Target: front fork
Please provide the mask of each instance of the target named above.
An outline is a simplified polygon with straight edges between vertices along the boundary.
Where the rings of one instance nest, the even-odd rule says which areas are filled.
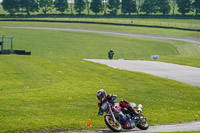
[[[109,103],[109,109],[114,121],[115,124],[116,120],[113,112]]]
[[[138,106],[138,110],[139,116],[136,116],[140,118],[138,118],[139,120],[138,121],[136,120],[137,121],[136,124],[136,125],[141,122],[145,122],[146,120],[146,118],[140,113],[142,113],[142,109],[143,107],[140,103]]]

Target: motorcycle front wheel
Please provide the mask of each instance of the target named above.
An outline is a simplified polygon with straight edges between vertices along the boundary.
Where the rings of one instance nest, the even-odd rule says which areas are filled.
[[[122,131],[122,127],[120,123],[118,121],[114,122],[114,120],[112,116],[105,116],[104,119],[105,122],[108,127],[114,132],[121,132]]]
[[[139,117],[143,117],[141,118],[142,120],[136,125],[139,129],[143,130],[147,130],[149,128],[149,124],[146,118],[142,115]]]

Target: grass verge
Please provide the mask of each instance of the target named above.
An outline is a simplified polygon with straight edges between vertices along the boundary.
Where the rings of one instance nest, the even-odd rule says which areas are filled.
[[[0,79],[1,77],[0,86],[0,132],[34,131],[47,130],[64,129],[75,130],[80,129],[93,130],[106,127],[102,117],[97,117],[98,108],[97,107],[96,90],[103,88],[109,93],[112,93],[118,95],[117,102],[123,99],[143,104],[144,108],[144,114],[148,119],[151,125],[187,121],[200,119],[199,104],[200,99],[199,96],[200,94],[199,87],[195,87],[175,81],[135,72],[131,72],[115,69],[102,65],[89,62],[76,58],[52,58],[32,56],[25,56],[10,55],[6,56],[0,56],[0,66],[1,70]],[[90,118],[92,127],[88,127],[85,125]]]
[[[200,113],[199,108],[200,102],[200,93],[199,88],[175,81],[146,74],[115,69],[106,66],[81,60],[84,58],[107,58],[107,51],[111,48],[115,50],[115,59],[125,58],[126,59],[142,59],[149,60],[151,54],[160,54],[163,61],[181,64],[187,62],[188,65],[199,67],[199,47],[193,44],[180,41],[159,40],[142,38],[84,33],[56,31],[42,30],[8,29],[0,28],[0,34],[5,35],[14,35],[14,49],[23,49],[32,51],[32,56],[6,55],[0,55],[0,132],[38,131],[45,130],[61,130],[66,129],[72,131],[80,129],[89,130],[95,130],[106,127],[102,117],[97,117],[98,110],[97,106],[96,91],[101,88],[106,89],[107,92],[118,95],[117,102],[123,99],[143,104],[144,108],[143,112],[148,119],[151,125],[188,121],[200,119]],[[91,119],[91,127],[86,126],[88,119]],[[58,27],[64,25],[58,24]],[[57,27],[57,25],[51,24]]]
[[[95,23],[93,22],[100,23],[105,23],[120,24],[124,24],[142,26],[153,26],[169,28],[177,28],[195,30],[199,30],[200,28],[200,24],[198,19],[167,19],[159,18],[155,19],[151,18],[103,18],[99,17],[95,18],[88,18],[86,17],[82,18],[76,17],[72,18],[70,17],[60,18],[52,15],[51,17],[37,18],[30,18],[32,17],[26,18],[15,18],[18,20],[39,20],[58,21],[65,21],[74,22],[72,21],[80,22],[84,22]],[[13,20],[13,18],[1,18],[1,20],[9,20],[7,19]]]
[[[12,26],[31,27],[44,27],[61,28],[65,28],[84,29],[97,30],[116,31],[133,33],[152,34],[158,35],[175,36],[180,36],[187,37],[200,38],[200,32],[194,31],[187,31],[171,29],[153,28],[142,27],[128,26],[115,26],[111,25],[95,24],[89,24],[71,23],[54,23],[36,22],[8,22],[0,21],[0,25],[3,26]]]
[[[144,38],[132,37],[121,36],[102,34],[90,33],[70,32],[62,31],[40,30],[16,29],[6,29],[3,28],[0,30],[0,34],[5,35],[14,35],[14,49],[21,49],[30,50],[32,53],[32,55],[48,57],[73,57],[93,59],[107,59],[107,52],[112,48],[115,52],[114,59],[121,59],[121,58],[133,60],[150,60],[150,55],[160,55],[160,61],[169,62],[180,64],[188,65],[198,67],[200,66],[199,62],[200,48],[194,44],[186,42],[179,41],[175,41],[160,39],[155,40],[155,39]],[[10,48],[8,39],[4,47]],[[77,37],[79,39],[73,39]]]

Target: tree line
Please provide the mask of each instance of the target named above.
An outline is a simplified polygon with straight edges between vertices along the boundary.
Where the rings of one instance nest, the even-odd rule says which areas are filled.
[[[49,11],[50,11],[54,8],[63,14],[66,11],[70,11],[72,15],[73,13],[74,15],[74,11],[80,14],[85,10],[86,10],[88,15],[89,15],[91,11],[97,15],[98,13],[102,12],[105,14],[117,15],[120,9],[122,14],[127,14],[131,15],[133,13],[137,13],[138,16],[141,12],[143,12],[148,15],[148,14],[157,13],[163,13],[161,14],[165,15],[169,14],[171,10],[174,16],[176,10],[183,15],[192,11],[193,12],[197,15],[200,13],[200,0],[68,0],[15,0],[3,0],[1,4],[2,4],[4,10],[8,12],[12,15],[16,13],[20,13],[24,12],[28,14],[29,16],[31,12],[38,12],[40,9],[45,15]]]

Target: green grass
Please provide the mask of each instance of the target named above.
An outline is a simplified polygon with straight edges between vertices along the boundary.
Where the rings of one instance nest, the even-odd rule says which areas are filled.
[[[133,26],[114,26],[110,25],[92,24],[82,24],[72,23],[74,24],[68,23],[53,23],[35,22],[14,22],[0,21],[0,26],[6,26],[31,27],[44,27],[61,28],[68,28],[83,29],[100,30],[113,31],[117,31],[134,33],[151,34],[159,35],[174,36],[180,36],[187,37],[200,38],[200,32],[190,31],[186,31],[169,29],[151,28],[137,27]]]
[[[15,29],[14,29],[1,29],[0,34],[5,35],[14,35],[14,49],[21,49],[30,50],[33,55],[49,57],[67,57],[90,58],[96,58],[103,59],[107,58],[107,51],[112,48],[115,52],[114,59],[122,59],[120,58],[129,59],[135,59],[150,60],[150,55],[161,55],[161,61],[170,62],[180,64],[184,64],[199,67],[200,65],[198,61],[199,59],[199,55],[200,51],[199,47],[194,44],[180,41],[174,41],[158,39],[155,41],[154,39],[142,38],[131,37],[111,35],[107,35],[91,33],[69,32],[62,31],[40,30]],[[183,59],[186,57],[190,58],[192,56],[193,60],[187,61]],[[7,48],[9,45],[7,40],[7,42]],[[73,39],[77,37],[79,39]]]
[[[189,29],[194,29],[199,30],[200,28],[200,20],[196,19],[164,19],[160,18],[156,19],[142,18],[58,18],[54,17],[56,18],[19,18],[16,20],[42,20],[65,21],[69,21],[86,22],[98,22],[105,23],[122,24],[130,24],[146,26],[153,26],[170,27],[178,28]],[[1,20],[6,20],[10,18],[8,18],[1,18]],[[13,19],[12,17],[11,19]]]
[[[9,56],[0,56],[0,65],[1,71],[0,92],[0,132],[26,131],[31,130],[35,131],[42,130],[68,129],[73,130],[82,129],[93,130],[106,127],[102,117],[97,117],[97,106],[96,91],[101,88],[106,89],[108,93],[113,93],[118,95],[117,103],[122,99],[143,104],[144,108],[144,114],[148,119],[151,125],[187,121],[200,119],[199,104],[200,99],[199,96],[200,94],[199,87],[193,87],[189,85],[178,82],[141,73],[124,71],[110,68],[106,66],[89,62],[76,58],[65,58],[61,57],[57,58],[40,57],[34,56],[23,56],[11,55]],[[91,120],[92,127],[89,128],[85,125],[90,118]]]
[[[173,41],[160,39],[154,40],[156,39],[141,38],[121,36],[111,35],[107,35],[91,33],[69,32],[61,31],[39,30],[13,29],[6,29],[2,28],[0,31],[0,35],[14,35],[14,49],[21,49],[30,50],[33,55],[52,57],[57,56],[71,57],[88,58],[99,58],[103,59],[107,58],[107,51],[112,48],[115,52],[114,59],[122,59],[120,58],[129,59],[136,59],[149,60],[151,55],[161,55],[161,61],[172,62],[177,64],[181,64],[193,66],[200,67],[199,60],[200,51],[199,47],[194,44],[186,42],[178,41]],[[46,24],[46,27],[72,28],[76,27],[82,29],[105,29],[109,26],[103,26],[95,28],[96,25],[89,26],[84,24],[85,25],[80,25],[76,24],[74,25],[70,24],[39,23],[15,23],[9,23],[6,25],[14,26],[14,24],[17,26],[31,26],[42,27]],[[196,35],[196,32],[190,32],[191,36],[192,34]],[[117,27],[111,28],[108,30],[116,29]],[[5,47],[9,47],[8,41]],[[185,35],[188,35],[187,31]],[[77,37],[79,39],[73,39]],[[122,29],[124,27],[119,27]],[[131,31],[131,29],[128,30]]]
[[[161,57],[163,58],[159,61],[173,63],[178,64],[190,66],[196,67],[200,67],[200,55],[191,55],[187,56],[169,56]]]
[[[151,54],[159,54],[162,61],[189,65],[193,66],[200,67],[199,60],[199,47],[194,44],[180,41],[175,41],[121,36],[73,32],[41,30],[9,29],[0,28],[0,35],[14,35],[14,49],[23,49],[32,51],[32,56],[6,55],[0,55],[0,132],[36,131],[65,129],[71,131],[84,129],[85,130],[95,130],[106,127],[102,117],[97,117],[98,108],[96,94],[97,90],[103,88],[109,93],[118,95],[117,102],[123,99],[132,102],[141,103],[144,107],[143,111],[151,125],[188,121],[200,119],[200,113],[199,108],[200,102],[200,93],[199,88],[175,81],[137,72],[131,72],[112,68],[83,60],[85,58],[94,58],[103,59],[107,58],[107,51],[111,48],[115,50],[115,59],[125,58],[126,59],[142,59],[149,60]],[[7,23],[7,25],[26,26],[32,25],[37,27],[46,25],[46,27],[74,27],[78,24],[32,23]],[[99,28],[94,26],[78,25],[85,29],[93,27],[92,29]],[[91,119],[91,127],[86,126],[88,119]],[[117,29],[117,27],[111,27],[110,29]],[[196,34],[196,32],[191,32],[191,34]],[[105,29],[108,27],[101,26]]]
[[[111,23],[128,24],[142,25],[155,26],[174,27],[180,28],[195,29],[200,29],[200,20],[196,19],[164,19],[160,18],[156,19],[142,18],[37,18],[35,19],[44,20],[55,20],[72,21],[79,21],[100,22]],[[31,19],[33,19],[32,17]]]

